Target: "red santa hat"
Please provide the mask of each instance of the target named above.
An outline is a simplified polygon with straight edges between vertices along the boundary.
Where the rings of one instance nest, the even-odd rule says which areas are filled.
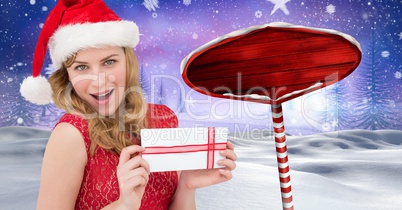
[[[49,83],[45,77],[40,76],[41,71],[46,53],[47,47],[49,47],[49,53],[55,69],[59,69],[68,58],[80,50],[91,48],[100,48],[110,46],[118,46],[135,48],[139,41],[139,31],[137,25],[133,22],[120,19],[102,0],[60,0],[49,14],[44,24],[38,40],[34,54],[32,75],[25,79],[21,85],[20,91],[22,96],[29,101],[38,105],[42,105],[50,103],[52,94],[51,88]]]

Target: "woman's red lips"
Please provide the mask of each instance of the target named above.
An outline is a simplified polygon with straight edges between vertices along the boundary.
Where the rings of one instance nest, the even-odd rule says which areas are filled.
[[[108,99],[113,92],[115,90],[111,90],[103,93],[95,94],[90,94],[92,97],[99,101],[103,101]]]

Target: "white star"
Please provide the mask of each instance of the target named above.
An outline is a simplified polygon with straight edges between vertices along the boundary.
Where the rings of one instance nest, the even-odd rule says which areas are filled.
[[[272,16],[278,9],[280,9],[287,15],[289,15],[289,12],[286,6],[286,3],[291,1],[289,0],[266,0],[274,4],[275,5],[271,13]]]
[[[399,35],[399,40],[401,40],[402,38],[402,32],[400,32]]]

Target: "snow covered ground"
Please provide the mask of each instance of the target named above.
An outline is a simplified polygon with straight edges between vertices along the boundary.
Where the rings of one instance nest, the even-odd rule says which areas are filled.
[[[302,210],[313,210],[317,209],[336,210],[365,210],[402,209],[402,131],[390,130],[373,131],[353,130],[305,136],[289,136],[287,139],[295,209]],[[260,210],[273,209],[281,209],[281,200],[273,137],[267,132],[254,131],[250,133],[231,133],[230,139],[235,145],[235,149],[238,155],[237,168],[233,173],[234,177],[231,181],[221,184],[197,190],[197,206],[199,210],[244,209]],[[2,127],[0,133],[0,209],[11,210],[35,209],[40,173],[41,159],[50,131],[21,127]]]
[[[287,142],[295,209],[312,210],[316,209],[337,210],[369,210],[402,209],[402,131],[391,130],[375,131],[354,130],[300,137],[288,137]],[[198,209],[223,209],[226,205],[231,207],[227,209],[281,209],[281,203],[274,141],[271,135],[264,137],[257,132],[252,135],[238,134],[232,136],[232,140],[235,144],[235,149],[238,155],[237,168],[233,173],[235,178],[226,183],[198,190]]]

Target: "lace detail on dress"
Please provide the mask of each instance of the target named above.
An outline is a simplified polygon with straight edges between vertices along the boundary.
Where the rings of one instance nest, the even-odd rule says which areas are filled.
[[[99,209],[115,201],[119,198],[119,191],[118,182],[116,174],[116,170],[119,160],[119,155],[106,150],[102,148],[97,149],[93,157],[89,157],[89,150],[90,142],[88,132],[88,125],[87,121],[79,116],[66,114],[60,119],[59,123],[65,122],[70,124],[77,128],[81,133],[85,142],[88,160],[84,173],[81,188],[76,202],[75,209]],[[169,204],[176,190],[178,181],[177,171],[171,172],[156,172],[151,174],[142,200],[140,209],[145,210],[163,210],[168,209]],[[159,105],[149,105],[147,116],[150,128],[162,128],[177,127],[178,122],[177,118],[171,110],[165,106]]]

